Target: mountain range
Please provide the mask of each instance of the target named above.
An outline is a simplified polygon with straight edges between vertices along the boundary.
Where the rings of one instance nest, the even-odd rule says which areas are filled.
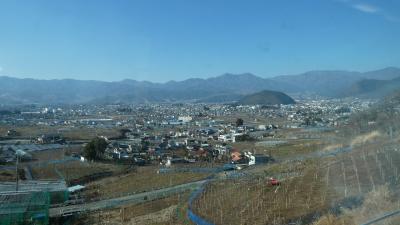
[[[385,95],[389,95],[394,92],[400,90],[400,77],[398,77],[390,80],[364,79],[354,83],[347,91],[343,93],[343,96],[353,96],[373,98],[387,96]]]
[[[311,93],[328,97],[364,96],[371,91],[376,93],[372,96],[379,96],[381,91],[393,90],[400,87],[400,82],[395,82],[400,75],[400,68],[389,67],[384,69],[367,72],[333,71],[312,71],[296,75],[277,76],[270,78],[262,78],[249,73],[241,74],[224,74],[216,77],[205,79],[193,78],[182,81],[171,81],[164,83],[156,83],[145,81],[138,81],[129,79],[116,82],[92,81],[67,79],[53,80],[21,79],[3,76],[0,77],[0,104],[22,104],[29,103],[49,104],[106,103],[134,103],[157,102],[230,102],[239,100],[245,95],[265,90],[280,91],[288,94],[303,93]]]

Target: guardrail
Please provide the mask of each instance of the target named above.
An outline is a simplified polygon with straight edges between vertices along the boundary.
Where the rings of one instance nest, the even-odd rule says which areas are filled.
[[[192,190],[199,186],[203,184],[204,181],[199,181],[195,182],[178,185],[176,186],[138,194],[111,199],[98,201],[99,202],[92,202],[84,204],[80,204],[62,207],[54,208],[50,208],[50,217],[55,217],[68,215],[103,209],[111,208],[127,204],[136,204],[148,201],[150,201],[162,198],[181,192],[191,189]]]
[[[203,168],[161,168],[159,169],[159,173],[171,173],[184,172],[201,173],[215,173],[223,171],[223,169],[222,167],[210,168],[205,167]]]
[[[398,214],[400,214],[400,210],[395,211],[391,212],[390,212],[383,215],[379,217],[369,221],[362,224],[359,225],[370,225],[375,223],[386,219],[390,217],[394,216]]]

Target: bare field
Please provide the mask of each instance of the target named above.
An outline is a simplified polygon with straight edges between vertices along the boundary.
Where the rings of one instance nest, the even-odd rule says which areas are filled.
[[[136,172],[131,172],[127,174],[122,174],[117,176],[109,177],[88,184],[85,192],[85,195],[89,198],[101,199],[117,197],[129,194],[131,194],[163,188],[204,179],[210,174],[185,172],[186,173],[171,173],[161,174],[157,173],[158,166],[146,166],[144,167],[139,167]]]
[[[112,137],[116,137],[120,134],[119,133],[118,129],[114,128],[94,128],[80,127],[76,127],[62,132],[62,135],[66,138],[73,140],[89,140],[94,138],[98,136],[104,136],[109,138]]]
[[[32,173],[32,177],[35,179],[42,180],[40,179],[47,180],[45,179],[52,180],[57,180],[62,178],[56,173],[54,165],[47,165],[49,166],[41,167],[32,167],[31,169]]]
[[[18,127],[6,126],[0,126],[0,136],[5,136],[8,130],[12,129],[16,131],[20,134],[19,137],[24,138],[34,138],[44,134],[59,134],[68,139],[73,140],[89,140],[97,136],[115,137],[119,135],[118,129],[114,128],[100,128],[78,127],[51,126],[36,125],[32,126],[22,126]]]
[[[114,174],[119,174],[126,170],[127,166],[124,165],[110,164],[96,162],[92,163],[83,163],[79,161],[73,161],[66,163],[62,164],[58,164],[56,167],[62,174],[67,181],[69,181],[80,178],[84,176],[85,176],[97,173],[107,172],[111,172]]]
[[[37,162],[42,162],[52,160],[60,160],[64,158],[65,156],[65,150],[63,149],[55,149],[57,150],[53,150],[37,151],[32,153],[32,156],[36,163]]]
[[[7,132],[10,128],[11,127],[1,126],[0,127],[0,136],[3,137],[7,135]]]
[[[16,179],[16,174],[14,170],[2,170],[4,171],[0,171],[0,181],[15,181]]]
[[[290,140],[288,143],[279,145],[274,147],[257,147],[257,152],[264,152],[272,155],[272,157],[279,159],[284,159],[286,158],[304,155],[308,153],[314,152],[323,149],[326,144],[326,143],[320,140]]]
[[[44,166],[40,166],[32,167],[32,171],[34,179],[57,179],[63,178],[68,182],[72,181],[72,180],[80,178],[97,173],[110,172],[118,174],[123,172],[126,168],[126,166],[120,165],[109,164],[101,163],[85,163],[78,161],[71,161],[67,162],[58,164],[51,164]]]
[[[187,201],[189,196],[189,192],[184,193],[157,200],[137,205],[130,205],[114,209],[100,211],[81,215],[70,224],[76,225],[87,224],[87,225],[98,224],[104,225],[121,224],[127,224],[160,225],[162,224],[169,225],[187,224],[187,220],[182,219],[182,215],[186,215],[186,211],[181,212],[181,205],[184,205]]]
[[[242,151],[249,151],[258,154],[262,154],[271,155],[273,158],[281,160],[298,156],[305,155],[312,152],[323,150],[329,143],[329,142],[323,140],[306,140],[302,139],[296,140],[274,139],[265,139],[261,141],[271,142],[278,141],[288,141],[285,143],[269,146],[263,146],[254,141],[248,142],[238,142],[232,143],[232,148]]]
[[[19,134],[18,138],[19,137],[28,138],[33,138],[40,135],[48,133],[56,133],[56,130],[55,132],[54,127],[50,127],[46,126],[37,125],[35,126],[18,127],[10,126],[1,126],[0,129],[0,134],[1,136],[5,136],[7,133],[7,131],[12,129],[13,130],[17,131]]]
[[[266,125],[271,124],[275,124],[281,126],[285,123],[285,119],[277,117],[275,118],[271,118],[264,116],[242,112],[238,113],[239,112],[234,113],[234,114],[222,117],[217,117],[214,119],[221,119],[227,122],[234,124],[238,118],[240,118],[244,120],[244,124],[262,124]]]

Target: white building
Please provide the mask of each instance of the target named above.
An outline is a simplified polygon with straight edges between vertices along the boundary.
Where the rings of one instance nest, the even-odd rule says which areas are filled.
[[[178,119],[178,121],[185,123],[187,123],[192,121],[192,117],[190,116],[179,116]]]

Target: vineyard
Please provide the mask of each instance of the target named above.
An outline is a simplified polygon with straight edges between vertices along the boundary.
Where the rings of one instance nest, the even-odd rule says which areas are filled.
[[[383,138],[375,138],[371,140],[363,140],[357,143],[352,143],[351,151],[333,156],[309,158],[302,160],[294,160],[265,168],[263,173],[255,173],[241,179],[233,179],[211,182],[194,204],[194,211],[208,221],[212,221],[216,224],[251,224],[271,224],[357,224],[378,216],[386,211],[397,209],[395,206],[399,204],[398,200],[394,201],[389,196],[397,194],[399,179],[398,172],[400,168],[400,152],[397,141]],[[375,200],[375,210],[364,209],[369,199],[382,192],[387,193],[382,199],[388,199],[380,202]],[[278,177],[281,181],[281,186],[272,186],[268,184],[269,176]]]

